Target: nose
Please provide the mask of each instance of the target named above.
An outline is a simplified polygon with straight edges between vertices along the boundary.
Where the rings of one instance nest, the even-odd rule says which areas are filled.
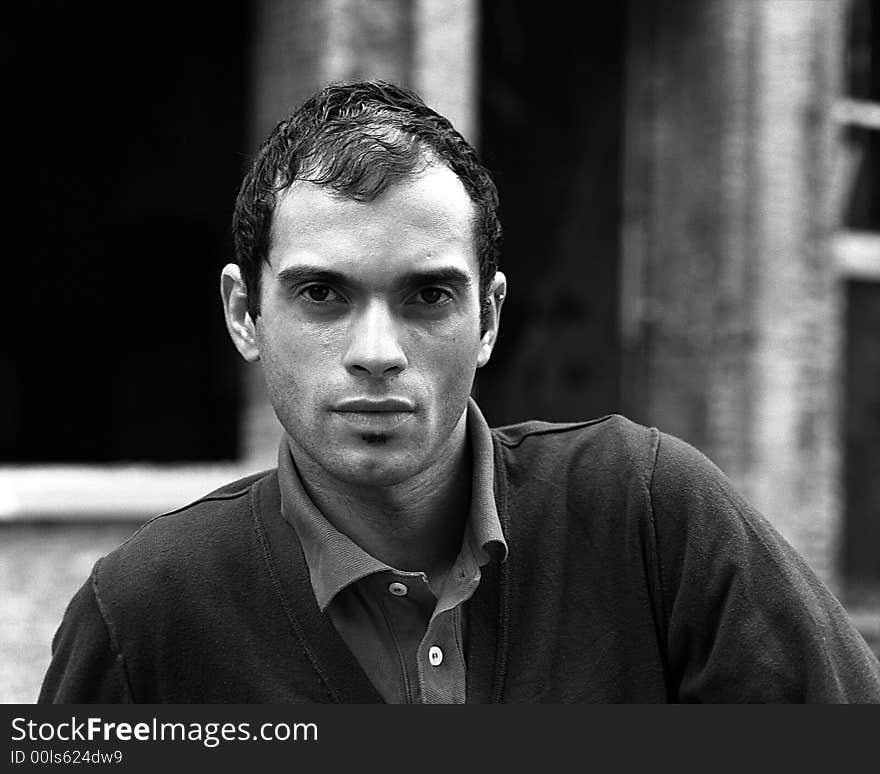
[[[344,357],[344,365],[350,373],[375,377],[385,377],[394,375],[404,370],[408,363],[399,339],[399,332],[391,311],[382,303],[371,303],[359,314],[353,317],[349,345]]]

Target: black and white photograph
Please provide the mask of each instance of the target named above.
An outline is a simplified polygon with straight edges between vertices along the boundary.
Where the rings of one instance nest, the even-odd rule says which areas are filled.
[[[880,704],[880,0],[635,0],[581,4],[494,0],[236,0],[213,3],[13,3],[2,32],[7,84],[6,334],[0,369],[0,703],[21,705],[560,704]]]

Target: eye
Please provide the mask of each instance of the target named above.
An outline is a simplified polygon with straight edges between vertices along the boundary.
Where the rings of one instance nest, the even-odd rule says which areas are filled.
[[[310,303],[321,304],[331,303],[342,300],[342,297],[328,285],[315,283],[307,286],[301,289],[299,294],[301,298]]]
[[[414,302],[431,306],[437,306],[452,300],[452,296],[450,292],[440,287],[427,287],[420,290],[413,296]]]

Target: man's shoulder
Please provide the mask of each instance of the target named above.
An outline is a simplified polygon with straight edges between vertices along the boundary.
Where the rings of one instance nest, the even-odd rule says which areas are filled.
[[[611,414],[596,419],[564,423],[533,420],[492,429],[493,434],[502,450],[511,457],[531,465],[545,459],[557,462],[565,460],[580,460],[591,465],[614,466],[618,469],[633,467],[647,471],[653,464],[661,435],[657,429],[641,425],[619,414]]]
[[[609,414],[601,417],[580,421],[558,422],[539,420],[531,420],[493,428],[493,432],[501,442],[508,446],[518,445],[528,438],[568,438],[581,436],[598,437],[616,436],[623,437],[633,437],[652,430],[619,414]]]
[[[179,579],[207,563],[228,561],[243,548],[252,532],[252,497],[258,488],[272,485],[278,474],[274,469],[252,474],[224,485],[188,504],[150,519],[121,545],[98,561],[93,572],[93,580],[103,586],[122,582],[131,577],[158,576]]]
[[[230,501],[248,495],[254,487],[259,485],[265,480],[270,480],[277,475],[277,468],[272,468],[250,474],[230,482],[206,494],[189,504],[156,518],[186,511],[204,503]]]
[[[252,474],[228,483],[183,506],[159,515],[149,520],[131,537],[127,543],[161,538],[170,534],[179,535],[196,530],[201,530],[206,520],[210,520],[213,526],[218,526],[215,522],[218,514],[224,514],[249,509],[248,499],[257,487],[269,482],[278,475],[276,469],[271,469]]]

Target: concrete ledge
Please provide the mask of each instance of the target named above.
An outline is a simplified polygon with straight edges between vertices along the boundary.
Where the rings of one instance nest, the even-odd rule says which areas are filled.
[[[227,483],[257,470],[239,463],[208,465],[43,466],[0,467],[0,521],[141,520],[184,505]]]

